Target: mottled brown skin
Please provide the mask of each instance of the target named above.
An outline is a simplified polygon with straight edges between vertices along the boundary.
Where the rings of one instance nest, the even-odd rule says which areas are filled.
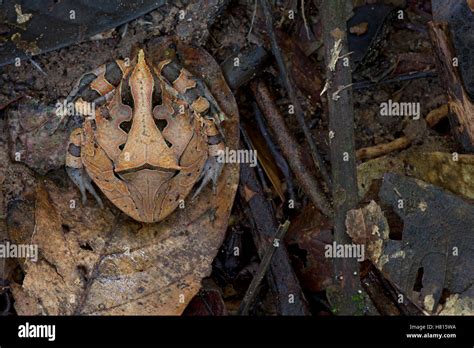
[[[218,121],[225,115],[214,115],[220,108],[198,86],[197,79],[186,69],[169,60],[153,65],[145,56],[141,49],[128,68],[122,61],[116,61],[116,67],[120,68],[122,77],[117,87],[107,80],[105,66],[97,69],[93,72],[96,77],[89,85],[106,102],[95,109],[95,117],[86,117],[82,127],[74,129],[71,135],[66,160],[67,172],[82,192],[84,202],[87,190],[103,205],[90,182],[90,178],[112,203],[135,220],[149,223],[158,222],[169,216],[197,185],[194,196],[210,181],[215,184],[224,164],[217,162],[217,153],[224,148],[223,138],[218,129]],[[179,66],[179,74],[174,80],[170,81],[170,77]],[[75,87],[76,92],[84,87],[79,83]],[[123,124],[128,124],[131,128],[124,130]],[[85,103],[80,97],[75,103]],[[165,74],[162,69],[169,69]]]

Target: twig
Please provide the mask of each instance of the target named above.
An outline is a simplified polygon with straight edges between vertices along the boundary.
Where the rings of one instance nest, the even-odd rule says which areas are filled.
[[[293,105],[297,121],[304,132],[305,138],[309,145],[311,155],[315,164],[320,171],[323,178],[328,186],[331,187],[331,179],[328,173],[323,160],[317,149],[317,146],[307,125],[304,118],[304,113],[295,91],[286,67],[273,27],[273,21],[271,9],[268,0],[262,0],[262,4],[266,21],[266,27],[271,43],[272,51],[278,66],[283,84]]]
[[[358,200],[358,190],[357,185],[354,125],[354,114],[351,88],[341,88],[341,86],[349,86],[352,81],[350,68],[345,67],[340,58],[348,53],[347,42],[347,31],[346,24],[347,16],[346,9],[347,2],[343,0],[321,0],[321,15],[324,32],[324,38],[328,102],[329,130],[331,132],[330,143],[331,163],[333,184],[334,230],[334,241],[340,245],[351,244],[351,240],[346,233],[345,220],[348,210],[356,208]],[[334,272],[338,281],[337,285],[342,289],[342,299],[339,314],[353,315],[359,312],[353,297],[361,296],[362,292],[358,272],[359,268],[356,260],[351,258],[334,259]],[[337,98],[330,97],[337,94]]]
[[[238,312],[241,315],[248,315],[249,309],[258,293],[256,290],[259,286],[268,269],[273,256],[282,241],[284,236],[288,230],[290,223],[287,219],[284,224],[279,226],[274,238],[272,244],[268,246],[262,259],[258,269],[244,297]]]
[[[394,151],[398,151],[406,148],[411,145],[411,140],[408,136],[403,136],[388,143],[379,144],[375,146],[368,147],[357,150],[356,153],[357,160],[369,159],[385,155],[390,153]],[[426,122],[429,127],[434,127],[439,121],[448,116],[449,112],[448,104],[445,104],[440,107],[431,111],[426,117]]]
[[[406,135],[396,139],[390,142],[386,143],[380,144],[373,146],[359,149],[356,153],[357,160],[362,160],[374,158],[388,154],[392,152],[402,150],[408,147],[411,143],[410,139]]]
[[[305,0],[301,0],[301,5],[302,19],[303,17],[304,24],[306,31],[308,40],[310,40],[311,37],[310,36],[309,28],[308,26],[306,17],[305,12]]]
[[[331,217],[333,213],[332,209],[327,199],[321,190],[317,181],[310,174],[310,170],[305,164],[302,157],[302,150],[300,146],[294,139],[288,130],[286,124],[280,111],[276,105],[273,97],[263,81],[258,80],[251,83],[251,87],[256,100],[275,136],[275,138],[290,166],[300,186],[312,201],[326,216]]]
[[[258,181],[254,169],[247,164],[243,164],[241,167],[239,191],[239,202],[251,225],[251,233],[260,258],[263,259],[265,252],[270,244],[279,225],[275,217],[275,212],[270,202],[262,191],[261,186]],[[271,293],[276,300],[277,311],[278,315],[293,316],[310,315],[308,305],[291,264],[288,253],[283,243],[276,252],[270,264],[270,268],[266,275],[266,279]],[[294,301],[289,301],[290,296],[293,297]]]
[[[34,68],[35,68],[41,73],[45,76],[49,76],[47,74],[42,68],[39,64],[30,57],[28,58],[29,60],[32,64]]]
[[[354,82],[352,85],[353,90],[359,90],[371,88],[379,86],[379,85],[395,83],[413,80],[423,78],[432,78],[437,76],[436,71],[432,70],[427,71],[422,71],[412,72],[391,78],[383,79],[379,81],[371,81],[363,80],[365,81]]]
[[[247,35],[247,39],[249,37],[252,31],[254,23],[256,17],[257,11],[258,0],[255,0],[254,8],[253,11],[250,26],[249,31]]]

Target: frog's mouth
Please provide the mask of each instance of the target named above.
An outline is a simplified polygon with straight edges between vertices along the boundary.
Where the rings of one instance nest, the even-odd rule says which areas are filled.
[[[157,171],[163,173],[173,173],[172,177],[173,177],[179,174],[180,170],[180,168],[168,168],[156,166],[155,166],[151,164],[147,163],[143,165],[138,167],[122,169],[123,170],[118,170],[114,169],[114,172],[119,175],[124,175],[136,173],[144,171]]]

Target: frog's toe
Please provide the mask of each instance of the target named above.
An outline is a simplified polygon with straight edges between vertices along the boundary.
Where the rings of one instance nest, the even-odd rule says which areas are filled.
[[[83,168],[75,168],[67,167],[66,170],[69,176],[74,183],[79,189],[81,194],[82,199],[82,203],[85,204],[87,200],[86,192],[88,191],[95,199],[100,207],[103,208],[103,203],[101,199],[95,190],[91,183],[91,179],[90,178]]]
[[[213,184],[212,186],[214,195],[216,192],[217,182],[224,165],[224,163],[219,162],[215,156],[210,156],[207,160],[202,171],[198,180],[202,180],[201,181],[192,198],[194,199],[211,180]]]

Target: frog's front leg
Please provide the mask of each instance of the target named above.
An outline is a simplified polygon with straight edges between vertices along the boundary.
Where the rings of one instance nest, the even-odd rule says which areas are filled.
[[[193,75],[176,61],[167,60],[161,62],[158,66],[159,72],[180,96],[186,101],[202,124],[202,128],[207,138],[208,146],[208,157],[198,180],[201,181],[192,198],[197,196],[208,183],[212,180],[214,193],[216,193],[217,182],[224,165],[223,161],[219,160],[221,152],[225,151],[224,138],[224,134],[219,124],[225,119],[225,115],[214,98],[203,80]]]
[[[101,208],[103,208],[103,204],[101,199],[95,190],[91,183],[91,179],[84,169],[81,157],[82,133],[82,128],[77,128],[71,133],[67,149],[66,158],[66,171],[68,175],[74,183],[80,189],[83,204],[85,204],[87,200],[86,194],[87,190],[94,197]]]
[[[209,119],[203,119],[205,132],[208,140],[208,157],[198,180],[202,180],[201,181],[192,198],[196,197],[207,184],[212,181],[213,192],[216,193],[217,182],[224,166],[224,161],[220,158],[225,149],[225,146],[222,137],[213,120]]]

